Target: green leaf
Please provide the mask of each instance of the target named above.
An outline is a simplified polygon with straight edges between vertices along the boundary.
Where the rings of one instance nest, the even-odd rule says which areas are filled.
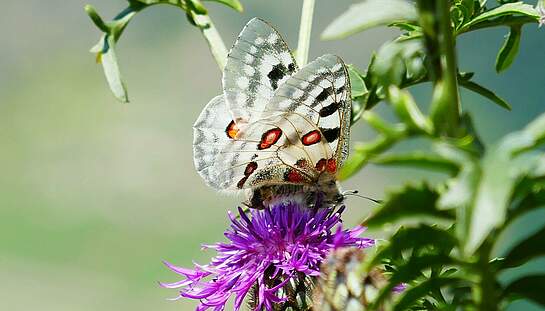
[[[438,209],[443,210],[454,210],[456,213],[456,219],[457,223],[455,228],[456,236],[462,241],[466,238],[469,230],[470,218],[470,209],[473,204],[478,183],[480,179],[480,170],[476,159],[468,152],[460,149],[452,145],[442,143],[435,146],[436,151],[443,157],[448,159],[452,162],[457,163],[461,169],[456,177],[447,182],[447,190],[442,193],[437,205]]]
[[[344,38],[356,33],[360,32],[373,27],[400,22],[415,21],[417,18],[417,12],[413,4],[407,1],[401,0],[367,0],[357,4],[352,5],[347,11],[337,18],[326,28],[322,34],[322,39],[328,40]]]
[[[352,101],[351,110],[351,126],[355,124],[362,116],[365,112],[366,102],[367,104],[368,95],[360,97]]]
[[[545,113],[527,126],[524,130],[507,135],[493,148],[489,150],[482,161],[482,176],[478,188],[473,209],[471,213],[471,222],[468,237],[464,249],[467,253],[473,253],[482,243],[491,231],[504,223],[508,206],[516,185],[523,177],[529,175],[538,165],[541,158],[534,155],[516,155],[521,152],[536,146],[545,136]]]
[[[491,10],[485,12],[479,15],[463,26],[466,29],[476,25],[480,23],[486,22],[500,17],[514,15],[520,15],[529,17],[535,19],[537,23],[539,15],[532,5],[526,4],[522,2],[511,3],[505,4],[497,7]]]
[[[244,9],[242,4],[241,4],[239,0],[203,0],[206,1],[211,1],[220,3],[228,6],[239,12],[243,12]]]
[[[353,65],[348,65],[348,71],[350,80],[351,88],[351,97],[353,100],[351,110],[351,123],[352,125],[359,120],[364,112],[369,93],[363,78],[363,74]]]
[[[143,4],[147,6],[158,4],[169,4],[178,6],[182,6],[183,5],[181,4],[186,2],[182,0],[128,0],[131,4],[132,5],[134,3],[139,3]]]
[[[492,91],[472,81],[468,80],[459,80],[460,85],[465,88],[481,95],[486,98],[490,100],[494,103],[505,109],[510,111],[512,108],[505,100],[498,96]]]
[[[421,256],[411,256],[407,262],[397,267],[395,271],[391,274],[388,285],[381,289],[377,298],[373,303],[373,305],[380,305],[386,298],[392,294],[392,291],[395,286],[402,283],[408,283],[415,280],[421,276],[423,270],[430,269],[440,269],[445,266],[455,264],[454,260],[445,254],[426,254]],[[439,290],[440,286],[435,288],[429,287],[429,290],[424,295],[428,294],[434,290]],[[401,310],[407,310],[406,308]]]
[[[123,103],[128,103],[128,96],[126,87],[122,79],[115,50],[115,45],[127,25],[136,14],[146,6],[140,3],[136,3],[129,1],[130,5],[116,16],[112,22],[105,23],[92,6],[86,6],[85,9],[88,14],[97,27],[103,31],[104,33],[99,41],[90,51],[96,54],[96,59],[97,63],[101,63],[103,68],[106,79],[111,90],[116,98]]]
[[[473,154],[482,156],[486,149],[484,145],[478,135],[474,125],[471,117],[469,113],[465,112],[461,115],[460,122],[461,120],[460,129],[462,130],[463,136],[456,141],[459,147]]]
[[[545,255],[545,227],[539,231],[528,237],[512,248],[506,256],[504,261],[501,268],[506,268],[518,266],[534,258]]]
[[[429,294],[432,291],[447,285],[452,285],[462,281],[461,279],[452,277],[435,277],[426,280],[422,282],[415,286],[409,288],[404,291],[393,307],[393,311],[402,311],[406,310],[416,303],[422,298]]]
[[[363,96],[368,93],[368,90],[362,77],[362,75],[357,68],[353,65],[348,65],[348,70],[351,86],[351,94],[352,98]]]
[[[128,95],[126,87],[122,79],[115,51],[115,41],[112,35],[106,34],[101,38],[102,46],[101,43],[94,47],[92,51],[97,53],[97,62],[101,63],[103,68],[106,79],[111,90],[116,98],[123,103],[128,103]]]
[[[545,306],[545,296],[543,293],[543,286],[545,283],[545,275],[534,275],[521,278],[508,285],[504,290],[504,296],[518,296],[529,299],[544,306]]]
[[[409,250],[414,250],[410,253],[417,253],[421,250],[434,250],[434,254],[439,253],[448,254],[456,246],[457,242],[453,236],[446,230],[433,226],[421,224],[417,227],[400,228],[389,240],[389,243],[385,246],[381,247],[377,252],[366,264],[366,270],[368,271],[385,260],[394,260],[402,257],[404,253]]]
[[[370,69],[374,79],[387,86],[391,84],[400,86],[406,78],[407,72],[407,65],[412,65],[415,59],[420,59],[423,49],[422,40],[418,39],[404,40],[400,40],[389,42],[383,45],[376,54],[376,58]],[[416,70],[412,70],[409,72],[413,72]]]
[[[362,118],[376,131],[382,134],[386,137],[393,140],[397,140],[404,137],[407,132],[406,125],[401,123],[397,124],[390,124],[383,119],[377,114],[371,111],[367,110],[363,113]]]
[[[111,30],[110,29],[97,12],[95,8],[91,5],[87,4],[84,8],[86,12],[96,26],[102,31],[106,33],[107,33]]]
[[[529,124],[528,124],[524,130],[527,134],[532,136],[533,142],[531,146],[527,146],[526,148],[533,147],[538,145],[542,143],[545,139],[545,113],[543,113]],[[520,148],[519,150],[516,151],[520,151]]]
[[[480,182],[478,186],[474,205],[471,214],[471,220],[464,250],[471,255],[482,243],[491,231],[499,226],[504,222],[509,199],[518,176],[513,176],[508,154],[502,152],[501,148],[497,148],[492,150],[484,157],[482,165],[482,174]]]
[[[428,186],[424,185],[416,186],[409,185],[402,189],[395,192],[389,193],[387,197],[384,201],[383,206],[369,218],[366,220],[365,225],[371,228],[376,228],[385,224],[392,223],[402,220],[415,220],[422,221],[423,218],[428,218],[434,221],[448,221],[452,220],[452,215],[446,211],[441,211],[436,208],[436,204],[439,194]]]
[[[338,179],[342,181],[348,179],[354,175],[362,168],[368,163],[369,157],[367,153],[362,151],[356,151],[351,154],[344,162],[338,175]],[[385,139],[383,138],[380,140],[382,141]]]
[[[411,129],[431,135],[433,132],[433,126],[430,120],[424,116],[416,104],[409,92],[405,90],[401,90],[392,84],[388,90],[388,98],[395,110],[399,118],[407,124]]]
[[[497,56],[496,61],[496,71],[499,73],[505,70],[510,67],[517,55],[519,50],[521,35],[521,31],[522,25],[514,25],[510,27],[510,31],[506,39]]]
[[[189,9],[197,14],[201,15],[205,15],[209,12],[207,10],[202,3],[198,0],[186,0],[186,4],[187,4]]]
[[[338,175],[338,179],[342,181],[343,180],[347,179],[355,174],[368,163],[369,159],[373,156],[385,150],[391,146],[395,142],[383,136],[376,138],[375,141],[358,145],[355,149],[352,155],[350,155],[343,165]]]
[[[449,160],[438,155],[421,152],[415,152],[407,154],[391,154],[378,157],[372,160],[372,163],[383,165],[393,165],[413,167],[435,170],[442,172],[446,172],[450,174],[456,174],[458,171],[458,166]]]

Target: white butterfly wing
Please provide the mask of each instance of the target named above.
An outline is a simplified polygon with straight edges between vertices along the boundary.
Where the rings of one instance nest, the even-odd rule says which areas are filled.
[[[215,97],[206,105],[193,126],[194,134],[193,146],[194,160],[194,164],[197,171],[209,186],[218,189],[222,189],[216,177],[216,169],[214,165],[220,153],[226,146],[232,142],[226,131],[232,119],[223,94]]]
[[[307,120],[307,125],[301,124],[301,131],[306,128],[308,132],[301,132],[303,136],[313,130],[319,130],[322,137],[329,146],[332,153],[337,156],[337,164],[341,165],[348,155],[351,108],[350,81],[346,66],[340,57],[328,54],[320,57],[310,63],[299,71],[277,90],[274,97],[261,116],[292,113],[300,116]],[[308,124],[313,125],[311,129]]]
[[[281,36],[270,24],[258,18],[254,18],[248,22],[242,31],[228,55],[223,77],[223,88],[226,100],[235,122],[241,122],[248,123],[253,121],[265,107],[272,98],[275,90],[291,76],[297,69],[296,63],[286,43]]]
[[[325,55],[312,62],[298,72],[278,88],[273,97],[257,119],[242,130],[219,153],[211,171],[216,172],[215,179],[220,189],[233,189],[249,188],[268,184],[297,183],[313,183],[324,172],[334,174],[347,155],[350,117],[350,84],[346,67],[339,57],[331,55]]]

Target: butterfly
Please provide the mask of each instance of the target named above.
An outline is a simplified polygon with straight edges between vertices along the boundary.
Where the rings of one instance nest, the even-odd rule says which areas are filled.
[[[223,94],[215,97],[206,105],[194,125],[194,164],[199,174],[209,186],[224,191],[249,190],[250,196],[247,204],[254,208],[263,208],[266,202],[283,195],[303,193],[310,206],[319,202],[334,203],[342,202],[343,198],[335,175],[348,154],[351,106],[350,83],[347,67],[338,56],[328,54],[320,57],[299,69],[287,44],[270,24],[258,18],[254,18],[244,27],[229,53],[223,75]]]

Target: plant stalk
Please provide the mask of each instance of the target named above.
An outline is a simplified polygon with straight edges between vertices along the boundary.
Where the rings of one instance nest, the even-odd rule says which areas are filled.
[[[492,269],[489,259],[492,246],[491,241],[485,241],[485,242],[479,251],[479,259],[476,265],[479,276],[479,281],[473,289],[473,295],[479,311],[498,311],[499,309],[498,304],[501,299],[497,296],[496,281],[496,277]]]
[[[441,76],[434,93],[434,100],[431,109],[431,116],[435,124],[439,126],[440,133],[449,136],[457,136],[457,131],[460,121],[460,101],[457,74],[457,67],[455,47],[455,40],[452,27],[450,15],[450,0],[440,0],[436,2],[436,12],[438,20],[438,44],[440,55]]]
[[[430,78],[434,86],[430,116],[433,122],[438,135],[443,135],[453,137],[459,136],[460,110],[460,101],[457,77],[457,69],[455,47],[455,39],[451,23],[450,12],[451,0],[418,0],[419,14],[419,21],[422,27],[424,35],[424,42],[427,48],[428,62],[428,70]]]
[[[202,15],[194,14],[193,17],[195,21],[199,26],[199,28],[204,37],[217,64],[221,71],[223,71],[227,60],[227,56],[228,52],[224,43],[219,33],[212,22],[208,15]]]
[[[310,41],[312,25],[313,13],[315,4],[315,0],[304,0],[302,8],[299,36],[298,44],[296,54],[296,61],[300,67],[306,65],[308,58]]]

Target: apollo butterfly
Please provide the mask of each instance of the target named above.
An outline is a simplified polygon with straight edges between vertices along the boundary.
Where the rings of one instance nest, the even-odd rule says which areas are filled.
[[[320,198],[326,202],[337,203],[343,200],[336,178],[337,171],[347,157],[351,107],[350,84],[347,68],[339,56],[323,55],[299,70],[286,43],[275,29],[265,21],[254,18],[245,26],[229,53],[223,76],[223,94],[212,99],[203,110],[194,125],[194,162],[197,170],[207,184],[219,190],[250,189],[251,194],[250,207],[261,208],[264,202],[282,194],[297,192],[304,193],[311,203]]]

